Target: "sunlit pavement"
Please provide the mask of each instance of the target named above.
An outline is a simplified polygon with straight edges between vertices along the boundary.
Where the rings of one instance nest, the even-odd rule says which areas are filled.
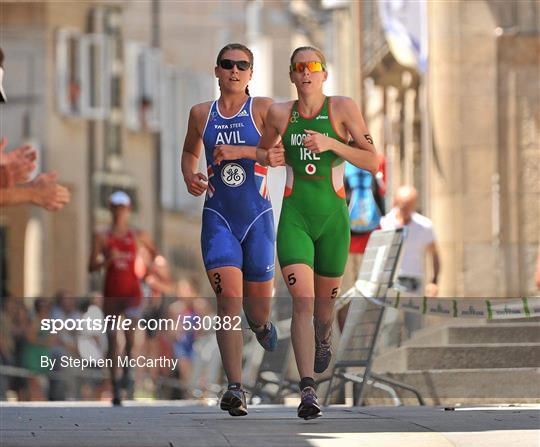
[[[121,408],[112,408],[101,402],[18,403],[2,402],[0,409],[0,446],[5,447],[65,447],[105,446],[116,447],[181,447],[279,446],[304,447],[444,447],[448,446],[495,447],[540,447],[540,405],[461,408],[451,411],[436,407],[332,407],[324,409],[324,418],[304,422],[296,417],[296,408],[280,406],[251,406],[247,417],[232,418],[214,406],[169,402],[150,403],[128,402]]]

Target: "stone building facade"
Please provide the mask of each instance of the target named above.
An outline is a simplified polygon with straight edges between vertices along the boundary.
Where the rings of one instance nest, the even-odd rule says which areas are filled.
[[[385,43],[375,5],[365,2],[362,14],[364,27],[363,50],[364,106],[371,131],[389,160],[391,192],[404,183],[416,185],[421,195],[421,211],[433,220],[442,257],[441,296],[491,296],[517,297],[535,293],[534,270],[540,237],[540,86],[537,81],[540,62],[540,9],[535,1],[510,2],[472,1],[468,2],[427,2],[429,54],[428,76],[421,77],[416,71],[399,66]],[[429,115],[432,138],[431,144],[423,145],[421,127],[421,95],[423,86],[427,86]],[[422,147],[430,148],[427,156],[422,151]]]

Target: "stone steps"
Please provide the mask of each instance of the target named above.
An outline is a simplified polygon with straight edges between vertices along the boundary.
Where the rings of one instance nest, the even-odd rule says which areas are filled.
[[[463,403],[477,403],[489,401],[493,403],[538,403],[540,399],[540,368],[483,368],[479,369],[461,369],[417,371],[410,371],[398,373],[387,373],[386,376],[414,387],[420,392],[427,405],[435,405]],[[370,386],[366,394],[368,398],[367,403],[373,405],[388,400],[389,394]],[[396,388],[397,394],[408,404],[418,404],[411,392]]]
[[[536,321],[514,322],[481,322],[457,320],[442,326],[430,326],[419,331],[401,347],[388,350],[376,356],[373,365],[374,371],[417,388],[421,393],[428,404],[434,405],[462,403],[499,402],[515,403],[540,402],[540,324]],[[373,405],[393,402],[384,391],[370,387],[367,403]],[[409,391],[398,391],[406,404],[415,404],[415,397]]]
[[[447,332],[449,344],[482,343],[492,344],[503,343],[507,343],[518,340],[522,343],[540,343],[540,325],[532,323],[528,324],[518,323],[508,323],[504,324],[493,324],[481,326],[473,326],[449,327]]]
[[[536,323],[507,323],[473,324],[460,323],[458,324],[450,324],[445,326],[429,327],[421,330],[415,333],[412,339],[406,341],[403,346],[432,346],[454,344],[464,344],[471,343],[476,344],[483,343],[490,344],[515,342],[528,343],[540,343],[540,324]]]
[[[490,344],[471,344],[440,346],[405,346],[377,357],[374,362],[374,367],[378,370],[392,372],[403,372],[409,370],[458,369],[505,368],[540,367],[540,343],[501,343],[496,345]]]
[[[495,345],[487,344],[479,344],[455,345],[435,347],[407,347],[408,353],[406,368],[408,370],[451,369],[505,368],[536,367],[540,367],[540,343],[503,343]]]

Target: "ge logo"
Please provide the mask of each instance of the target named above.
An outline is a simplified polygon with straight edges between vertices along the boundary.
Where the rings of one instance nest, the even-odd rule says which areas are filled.
[[[239,165],[235,163],[229,163],[223,167],[221,173],[221,177],[224,183],[229,186],[233,187],[237,187],[243,184],[246,178],[246,174],[243,168]]]
[[[293,111],[291,116],[290,119],[290,123],[294,123],[298,122],[298,119],[299,115],[298,111]]]

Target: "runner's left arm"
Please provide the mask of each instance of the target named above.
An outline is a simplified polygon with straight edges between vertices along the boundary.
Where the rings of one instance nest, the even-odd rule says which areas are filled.
[[[228,145],[224,144],[219,145],[216,145],[213,153],[214,161],[218,166],[223,160],[234,160],[244,158],[257,161],[257,146]],[[273,102],[272,98],[264,97],[256,97],[252,100],[253,108],[252,106],[253,115],[252,117],[260,131],[264,133],[266,118],[268,111]]]
[[[151,238],[148,232],[141,230],[139,230],[137,234],[137,238],[140,243],[145,246],[151,256],[152,259],[156,259],[155,258],[158,254],[158,252],[154,242]]]
[[[263,133],[256,151],[256,159],[260,165],[273,167],[285,165],[284,149],[280,141],[280,134],[279,129],[283,114],[283,104],[274,104],[269,108]]]
[[[215,164],[218,165],[223,161],[228,160],[236,160],[241,158],[245,158],[253,160],[257,160],[256,155],[257,146],[250,146],[228,145],[221,144],[215,146],[213,154]]]
[[[358,105],[351,98],[345,97],[333,97],[332,104],[334,111],[334,122],[343,124],[348,134],[350,134],[355,142],[353,146],[341,142],[337,140],[309,129],[304,130],[308,136],[304,140],[304,144],[306,148],[315,153],[320,153],[328,150],[332,150],[339,156],[355,166],[375,174],[378,167],[378,163],[376,151],[371,137],[368,131]]]

